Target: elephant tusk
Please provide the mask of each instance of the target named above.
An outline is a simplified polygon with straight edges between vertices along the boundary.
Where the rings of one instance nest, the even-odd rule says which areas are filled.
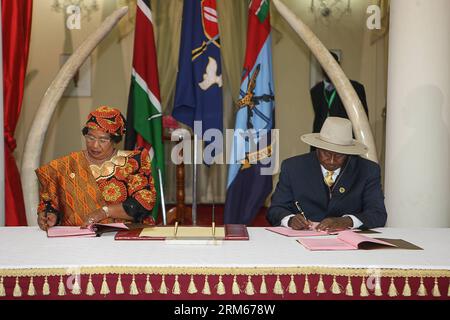
[[[361,102],[353,87],[338,63],[334,59],[331,55],[328,50],[307,25],[279,0],[272,1],[279,12],[294,30],[303,40],[312,52],[323,68],[329,76],[342,100],[347,113],[352,123],[356,138],[368,147],[368,152],[363,156],[375,162],[378,162],[376,148],[368,119]]]
[[[51,118],[64,91],[75,74],[87,58],[97,46],[128,11],[128,7],[122,7],[114,12],[101,24],[99,28],[84,41],[70,57],[60,70],[45,93],[38,108],[26,140],[21,168],[21,178],[28,224],[33,225],[37,224],[36,214],[39,195],[38,181],[34,171],[39,167],[41,158],[42,148]]]

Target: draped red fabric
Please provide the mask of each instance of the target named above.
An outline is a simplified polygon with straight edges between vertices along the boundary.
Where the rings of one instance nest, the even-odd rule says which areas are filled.
[[[32,0],[2,0],[1,4],[2,16],[3,71],[4,111],[5,167],[5,218],[6,226],[20,226],[27,225],[25,209],[21,184],[20,175],[14,157],[12,153],[16,147],[16,142],[14,138],[14,134],[20,113],[23,98],[24,86],[28,57],[31,30],[32,12]]]

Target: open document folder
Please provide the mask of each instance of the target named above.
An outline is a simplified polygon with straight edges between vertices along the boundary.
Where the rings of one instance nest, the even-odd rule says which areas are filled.
[[[421,248],[401,239],[378,239],[372,238],[350,231],[341,231],[336,238],[325,238],[316,239],[310,238],[296,240],[309,250],[314,251],[352,250],[365,249],[365,250],[372,249],[393,248],[417,250],[421,250]]]
[[[78,226],[58,226],[52,227],[47,230],[47,237],[94,237],[99,236],[103,233],[107,232],[111,232],[123,230],[129,230],[128,226],[122,223],[111,223],[105,224],[97,223],[91,225],[87,228],[83,229]]]
[[[324,231],[318,231],[314,229],[316,228],[312,228],[308,230],[296,230],[294,229],[281,226],[277,226],[279,227],[266,227],[265,229],[269,231],[283,235],[289,237],[304,237],[317,236],[328,235],[328,233]]]

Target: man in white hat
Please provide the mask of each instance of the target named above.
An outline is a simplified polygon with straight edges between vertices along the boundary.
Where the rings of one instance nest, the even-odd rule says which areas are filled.
[[[313,152],[287,159],[282,163],[279,181],[272,197],[271,205],[267,213],[267,219],[272,225],[289,227],[300,230],[311,228],[313,222],[318,222],[316,230],[333,231],[355,228],[367,229],[385,226],[387,216],[381,184],[380,168],[378,164],[358,156],[367,152],[367,147],[352,138],[352,123],[347,119],[336,117],[328,117],[319,133],[306,134],[301,137],[302,141],[318,149]]]

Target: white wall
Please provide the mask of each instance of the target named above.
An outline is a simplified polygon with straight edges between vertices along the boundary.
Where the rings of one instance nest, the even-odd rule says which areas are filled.
[[[417,0],[413,2],[406,0],[394,0],[391,6],[391,32],[389,52],[389,76],[386,169],[386,205],[388,212],[388,225],[395,227],[450,227],[450,222],[450,59],[450,21],[448,15],[450,11],[450,0]]]

